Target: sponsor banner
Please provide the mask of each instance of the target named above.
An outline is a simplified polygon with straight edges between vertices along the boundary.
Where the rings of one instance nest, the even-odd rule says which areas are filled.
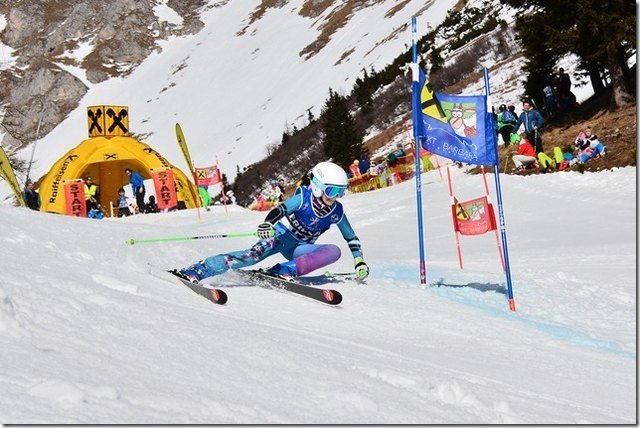
[[[197,186],[204,186],[213,185],[217,184],[221,182],[221,176],[220,171],[217,166],[213,166],[209,167],[199,168],[197,166],[195,169],[195,173],[197,181]]]
[[[154,183],[157,202],[157,205],[160,210],[169,209],[174,209],[177,205],[177,200],[176,183],[174,178],[173,169],[156,169],[151,171],[152,178]]]
[[[464,202],[460,202],[454,198],[454,204],[452,207],[452,212],[457,231],[463,235],[479,235],[496,229],[496,225],[494,213],[491,204],[489,204],[486,196]]]
[[[84,182],[81,180],[64,181],[65,207],[65,214],[80,217],[86,217],[86,206],[84,186]]]
[[[420,69],[419,94],[413,94],[414,99],[419,97],[419,101],[414,101],[414,105],[419,105],[421,110],[421,119],[417,125],[417,129],[423,137],[423,149],[455,161],[478,165],[497,165],[495,150],[496,141],[490,115],[486,108],[486,96],[456,96],[434,92],[424,72]]]

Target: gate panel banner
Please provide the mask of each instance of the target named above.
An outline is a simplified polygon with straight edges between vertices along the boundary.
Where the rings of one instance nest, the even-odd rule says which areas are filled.
[[[496,225],[495,220],[491,218],[494,214],[492,208],[488,202],[487,197],[485,196],[464,202],[460,202],[454,198],[455,205],[452,208],[452,213],[456,229],[461,235],[478,235],[483,234],[491,230],[495,230]]]
[[[153,179],[157,197],[157,205],[160,210],[169,209],[174,209],[177,205],[177,200],[176,185],[172,169],[158,169],[150,171]]]
[[[219,170],[217,166],[210,166],[212,167],[199,168],[195,167],[195,172],[197,181],[196,185],[203,186],[214,185],[221,182],[221,175]]]
[[[86,217],[86,205],[84,187],[84,183],[81,179],[76,181],[68,181],[64,183],[65,205],[65,211],[66,215],[69,215],[81,217]]]

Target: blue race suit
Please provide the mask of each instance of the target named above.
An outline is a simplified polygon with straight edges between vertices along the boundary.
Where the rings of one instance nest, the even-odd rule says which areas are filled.
[[[196,271],[201,279],[223,273],[230,269],[237,269],[253,265],[277,253],[282,254],[288,261],[274,266],[277,273],[284,273],[294,276],[300,276],[337,261],[340,256],[340,248],[332,244],[314,244],[318,237],[333,225],[337,225],[354,258],[362,256],[361,245],[345,214],[341,203],[337,201],[329,207],[319,198],[314,197],[309,187],[300,186],[292,197],[269,212],[264,221],[274,224],[275,236],[269,239],[261,239],[249,249],[212,256],[184,270]]]

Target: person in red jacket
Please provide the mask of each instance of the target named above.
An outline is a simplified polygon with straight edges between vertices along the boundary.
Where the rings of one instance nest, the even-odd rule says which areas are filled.
[[[528,167],[537,163],[537,158],[535,150],[529,141],[524,134],[520,134],[520,139],[518,147],[517,154],[513,156],[513,161],[515,166],[515,170],[522,171],[528,168]]]
[[[349,169],[350,172],[353,178],[362,176],[361,175],[361,173],[359,169],[359,162],[358,160],[354,160],[352,164],[350,164]]]

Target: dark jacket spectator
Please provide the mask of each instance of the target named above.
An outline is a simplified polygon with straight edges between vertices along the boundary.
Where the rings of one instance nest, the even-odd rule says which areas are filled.
[[[542,115],[534,108],[529,100],[525,100],[523,103],[523,110],[514,126],[513,133],[517,133],[521,125],[524,125],[524,131],[528,140],[533,143],[536,153],[543,152],[542,142],[540,134],[544,123]]]
[[[141,175],[137,172],[132,171],[130,168],[125,168],[125,174],[129,175],[131,187],[134,194],[136,198],[136,202],[139,212],[142,213],[145,211],[145,205],[144,201],[145,197],[145,190],[144,181]]]
[[[361,174],[365,174],[365,173],[369,172],[370,167],[370,163],[368,159],[364,156],[363,155],[360,159],[360,161],[358,167]]]
[[[23,194],[24,199],[27,207],[33,210],[39,211],[40,207],[40,198],[39,194],[35,189],[33,184],[31,181],[27,181],[26,188]]]

